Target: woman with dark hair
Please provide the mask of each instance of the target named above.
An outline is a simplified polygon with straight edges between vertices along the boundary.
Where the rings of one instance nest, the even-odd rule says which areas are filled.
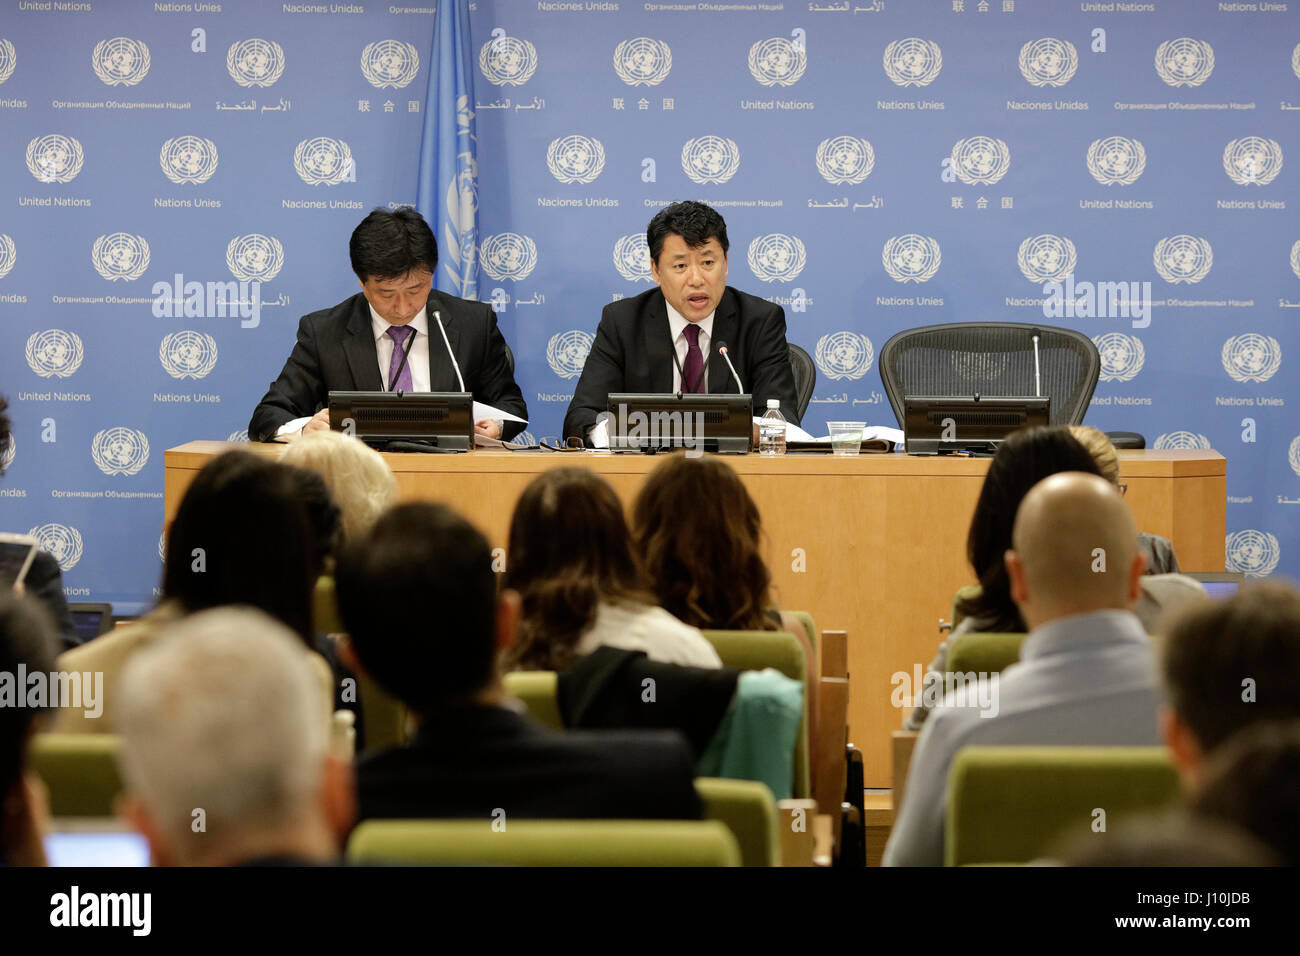
[[[320,476],[269,461],[244,451],[230,451],[205,464],[187,490],[168,531],[161,602],[144,618],[60,655],[57,666],[64,671],[103,672],[103,713],[88,718],[81,708],[60,709],[55,730],[63,732],[114,732],[112,717],[116,681],[130,654],[156,639],[168,624],[186,615],[221,605],[247,605],[263,610],[298,634],[321,674],[323,687],[332,699],[333,680],[326,662],[314,650],[312,593],[339,519]]]
[[[546,471],[530,483],[516,503],[509,534],[507,568],[502,585],[522,595],[522,614],[516,646],[507,664],[520,669],[563,670],[601,646],[645,652],[652,661],[715,668],[722,666],[718,654],[697,628],[684,624],[656,604],[632,549],[621,503],[609,483],[590,469],[563,467]]]
[[[728,630],[787,630],[799,637],[805,647],[810,675],[814,673],[815,656],[810,638],[799,619],[776,608],[771,599],[771,573],[762,556],[763,531],[757,506],[735,471],[716,457],[692,458],[676,453],[652,470],[633,507],[633,537],[659,603],[679,619],[701,628]]]

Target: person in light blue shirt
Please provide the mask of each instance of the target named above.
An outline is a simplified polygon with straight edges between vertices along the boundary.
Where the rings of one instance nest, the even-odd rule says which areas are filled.
[[[1005,555],[1012,596],[1029,630],[1018,663],[978,684],[956,685],[925,723],[914,752],[906,793],[884,854],[883,865],[942,865],[944,858],[944,836],[949,769],[957,752],[966,746],[1047,745],[1158,745],[1160,693],[1154,651],[1134,611],[1145,561],[1137,547],[1137,532],[1132,516],[1114,486],[1092,473],[1064,472],[1047,477],[1032,488],[1017,511],[1011,549]]]

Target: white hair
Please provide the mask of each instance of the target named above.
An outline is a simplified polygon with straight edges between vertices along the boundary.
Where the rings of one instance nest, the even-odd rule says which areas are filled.
[[[280,623],[256,609],[224,607],[196,613],[167,628],[157,643],[134,654],[121,677],[119,727],[123,740],[122,769],[129,789],[147,809],[180,852],[201,840],[292,825],[317,794],[329,742],[322,688],[299,638]],[[197,827],[201,809],[204,829]]]
[[[280,462],[316,472],[323,478],[340,510],[344,541],[352,541],[364,534],[383,512],[396,502],[398,491],[397,481],[387,463],[380,454],[355,437],[338,432],[318,430],[306,434],[290,443],[281,454]]]

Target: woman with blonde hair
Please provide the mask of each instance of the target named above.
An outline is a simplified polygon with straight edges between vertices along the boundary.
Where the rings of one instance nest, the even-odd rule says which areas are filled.
[[[308,433],[290,443],[281,454],[279,461],[315,472],[323,478],[341,514],[343,542],[355,540],[371,527],[380,515],[396,502],[398,494],[397,480],[380,454],[355,437],[338,432],[321,430]]]

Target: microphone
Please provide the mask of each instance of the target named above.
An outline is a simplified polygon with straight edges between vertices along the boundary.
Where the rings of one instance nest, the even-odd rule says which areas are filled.
[[[441,320],[439,311],[435,310],[433,314],[438,326],[448,354],[450,358],[459,383],[461,393],[466,391],[460,369],[455,356],[451,349],[445,329]]]
[[[1039,356],[1039,341],[1041,333],[1039,329],[1035,327],[1031,331],[1031,335],[1034,349],[1035,371],[1035,397],[1041,397],[1040,367]]]
[[[728,366],[736,383],[740,394],[744,394],[745,390],[736,370],[729,357],[729,350],[725,342],[720,341],[717,345],[717,352],[722,355]]]

